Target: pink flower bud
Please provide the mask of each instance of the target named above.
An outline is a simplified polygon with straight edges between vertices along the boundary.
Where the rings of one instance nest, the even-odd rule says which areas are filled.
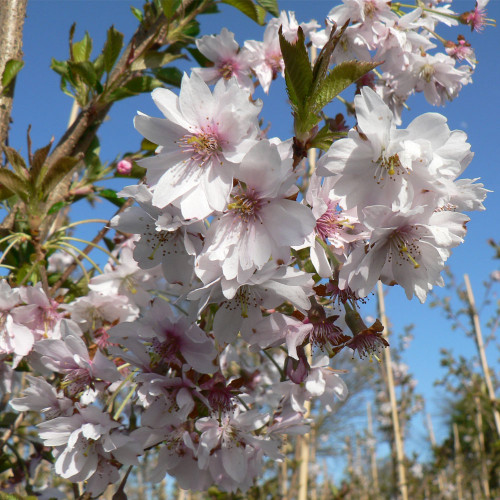
[[[119,161],[117,165],[117,172],[122,175],[128,175],[131,173],[132,167],[132,162],[126,159],[122,159],[124,160]]]

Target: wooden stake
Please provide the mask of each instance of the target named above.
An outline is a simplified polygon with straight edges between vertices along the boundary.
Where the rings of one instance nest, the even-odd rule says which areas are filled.
[[[478,350],[484,378],[486,385],[489,398],[491,403],[497,433],[500,438],[500,414],[496,406],[496,397],[491,378],[489,368],[486,357],[479,317],[476,307],[473,293],[468,274],[464,274],[464,278],[467,294],[467,298],[470,308],[470,313],[476,337],[476,343]]]
[[[427,425],[430,440],[432,448],[436,448],[437,444],[432,423],[431,416],[428,412],[426,415]],[[439,494],[442,495],[444,494],[445,486],[445,476],[443,471],[441,470],[438,475],[438,484]]]
[[[458,430],[457,424],[453,423],[454,446],[455,452],[455,470],[456,474],[457,500],[463,500],[463,495],[462,484],[463,480],[461,458],[461,451]]]
[[[390,352],[390,348],[384,348],[384,357],[386,368],[387,380],[391,411],[392,422],[396,452],[397,471],[398,483],[398,489],[401,500],[408,500],[408,491],[406,477],[405,460],[403,439],[401,435],[399,417],[397,409],[397,404],[392,367],[392,361]],[[382,282],[378,280],[377,289],[378,304],[380,320],[384,328],[385,336],[388,337],[388,323],[385,310],[384,292]]]
[[[477,442],[478,452],[478,456],[481,466],[481,482],[485,500],[489,500],[491,498],[491,494],[489,486],[489,476],[488,469],[486,461],[486,456],[485,443],[483,431],[483,424],[481,408],[481,402],[479,397],[475,395],[474,399],[476,408],[476,426],[478,435]]]
[[[373,485],[373,492],[376,498],[379,493],[379,485],[377,464],[376,457],[376,451],[375,438],[373,432],[373,425],[372,418],[371,403],[367,401],[367,413],[368,427],[369,449],[370,461],[371,477]]]

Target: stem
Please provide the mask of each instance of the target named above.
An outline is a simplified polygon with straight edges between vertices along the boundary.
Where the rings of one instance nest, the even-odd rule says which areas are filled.
[[[107,255],[116,262],[118,263],[119,262],[117,258],[108,250],[101,246],[92,242],[90,242],[86,240],[74,237],[66,236],[65,236],[58,238],[59,242],[61,240],[66,241],[66,240],[79,242],[81,243],[85,243],[91,246],[100,250]]]
[[[274,359],[266,350],[262,350],[262,351],[267,358],[272,362],[279,372],[282,381],[285,380],[285,376],[283,370]]]
[[[69,248],[77,253],[84,258],[101,274],[103,274],[102,270],[99,267],[92,259],[81,250],[79,249],[75,246],[65,242],[58,242],[58,246],[63,246]]]
[[[83,220],[74,222],[67,225],[59,228],[58,231],[64,231],[72,227],[74,227],[81,224],[92,223],[102,223],[106,224],[110,222],[109,221],[105,219],[86,219],[88,220]]]
[[[9,252],[19,240],[22,237],[18,236],[17,238],[13,239],[13,241],[8,245],[4,251],[3,255],[0,258],[0,264],[1,264]]]
[[[87,271],[83,265],[80,260],[78,260],[76,256],[66,248],[56,244],[51,244],[46,247],[49,248],[54,248],[64,252],[72,256],[75,260],[75,261],[82,271],[87,283],[89,283],[90,279],[90,277]],[[52,294],[52,289],[51,292]]]
[[[78,264],[84,258],[81,254],[66,270],[61,277],[53,286],[51,290],[51,294],[54,295],[55,293],[63,284],[68,278],[74,270]],[[109,226],[104,226],[99,232],[93,239],[91,243],[96,244],[104,237],[110,228]],[[134,201],[131,197],[116,211],[115,216],[119,214],[132,205]],[[82,251],[85,256],[93,249],[93,245],[87,245],[87,247]]]
[[[134,384],[131,388],[131,389],[121,404],[117,411],[113,417],[114,420],[117,420],[124,409],[126,405],[133,395],[138,385],[139,384]]]

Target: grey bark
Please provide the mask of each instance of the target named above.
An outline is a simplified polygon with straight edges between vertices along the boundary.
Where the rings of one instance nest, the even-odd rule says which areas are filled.
[[[3,74],[6,63],[11,59],[22,60],[22,34],[26,12],[27,0],[0,0],[0,78]],[[0,79],[0,145],[6,143],[8,136],[14,89],[14,84],[9,85],[9,91],[4,94]]]

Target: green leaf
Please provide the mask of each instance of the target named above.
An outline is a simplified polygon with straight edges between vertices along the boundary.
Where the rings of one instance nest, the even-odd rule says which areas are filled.
[[[70,71],[75,75],[78,75],[85,84],[90,88],[95,88],[97,81],[97,75],[94,68],[93,64],[89,61],[79,62],[75,62],[69,61],[68,63]]]
[[[46,146],[35,151],[32,161],[30,171],[30,175],[32,182],[36,184],[41,171],[50,150],[53,141],[51,140]]]
[[[68,66],[67,61],[59,61],[53,58],[52,58],[51,62],[51,66],[50,66],[55,72],[64,77],[67,77],[68,73]]]
[[[26,180],[18,176],[13,172],[6,168],[0,168],[0,184],[12,192],[18,195],[23,201],[27,202],[29,196],[30,188]]]
[[[104,190],[100,190],[98,194],[103,198],[109,201],[115,205],[119,207],[120,207],[127,201],[123,199],[118,197],[115,190],[109,189],[102,189]]]
[[[278,17],[280,16],[277,0],[257,0],[257,3],[262,6],[265,10],[273,15],[273,16]]]
[[[38,182],[41,192],[41,197],[42,199],[52,191],[55,187],[68,173],[72,171],[75,166],[82,159],[82,155],[75,157],[62,157],[52,165],[50,167],[43,177],[40,177]]]
[[[327,151],[331,145],[336,134],[330,129],[328,123],[323,127],[322,127],[310,142],[310,147],[317,148]]]
[[[63,207],[67,205],[67,203],[63,201],[61,201],[56,203],[51,206],[47,213],[49,215],[59,212]]]
[[[299,27],[297,32],[298,36],[296,43],[292,44],[286,40],[282,33],[282,29],[280,26],[279,33],[279,38],[281,50],[285,65],[285,71],[287,78],[287,88],[289,91],[289,95],[292,102],[298,109],[303,108],[309,95],[313,79],[313,75],[311,65],[305,44],[305,39],[302,29]]]
[[[9,198],[15,194],[5,186],[0,184],[0,201],[2,201]]]
[[[0,428],[7,428],[11,426],[15,421],[18,415],[16,413],[12,412],[5,412],[7,413],[3,413],[0,417]]]
[[[198,36],[200,32],[200,27],[199,23],[195,20],[193,20],[184,28],[183,33],[186,37],[190,37],[193,38]]]
[[[166,18],[171,19],[180,5],[181,4],[181,0],[160,0],[161,6]]]
[[[24,62],[19,60],[11,59],[5,64],[4,72],[3,70],[2,80],[1,80],[4,91],[14,79],[18,73],[24,66]]]
[[[192,47],[188,47],[187,49],[188,51],[199,65],[201,67],[208,67],[214,64],[196,48]]]
[[[135,7],[131,6],[130,8],[134,17],[135,17],[142,23],[144,19],[143,12],[139,9]]]
[[[262,25],[262,19],[259,18],[259,14],[256,5],[250,0],[221,0],[221,2],[231,5],[239,10],[247,16],[256,22]]]
[[[112,25],[107,32],[107,39],[103,50],[104,60],[104,67],[106,72],[110,73],[122,49],[123,45],[123,41],[124,35],[120,32],[115,29]]]
[[[356,81],[365,74],[373,69],[381,63],[377,62],[362,62],[361,61],[345,61],[334,67],[326,77],[319,84],[316,90],[309,100],[313,112],[319,112],[347,87]]]
[[[314,89],[315,91],[317,87],[325,77],[330,66],[331,56],[341,38],[348,26],[350,21],[348,20],[339,31],[336,28],[336,24],[333,24],[330,38],[319,53],[316,59],[313,70],[313,75]]]
[[[82,62],[89,61],[92,50],[92,40],[87,32],[86,33],[82,40],[73,44],[71,48],[71,60],[74,62]]]
[[[125,86],[118,89],[111,93],[109,97],[112,102],[117,101],[121,99],[133,96],[146,92],[150,92],[156,88],[162,86],[162,82],[159,80],[150,76],[138,76],[129,81]]]
[[[132,71],[137,71],[147,69],[147,68],[152,69],[164,66],[177,59],[185,57],[181,54],[172,54],[168,52],[159,52],[151,51],[146,54],[144,58],[137,59],[132,63],[131,68]]]
[[[159,68],[154,70],[154,74],[157,79],[166,84],[171,85],[176,87],[180,87],[183,74],[178,68],[174,67],[169,67],[165,68]]]

